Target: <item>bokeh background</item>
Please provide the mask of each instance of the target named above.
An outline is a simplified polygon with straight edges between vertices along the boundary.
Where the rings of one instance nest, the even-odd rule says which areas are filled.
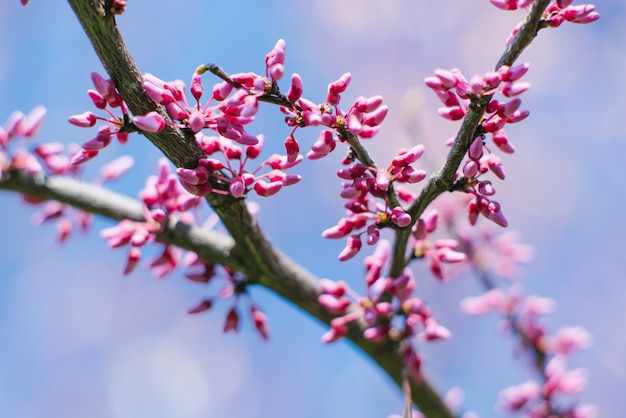
[[[191,317],[184,312],[210,291],[175,274],[157,281],[143,264],[130,278],[121,275],[127,252],[109,250],[97,232],[113,223],[97,219],[90,234],[76,234],[62,247],[57,244],[53,225],[33,226],[34,208],[24,205],[16,194],[0,191],[0,417],[153,417],[382,417],[402,411],[402,395],[378,369],[344,341],[325,347],[319,340],[324,328],[284,301],[261,289],[253,291],[254,299],[270,317],[271,340],[263,343],[246,320],[239,335],[222,335],[226,302],[208,313]],[[523,287],[529,292],[557,299],[559,308],[549,319],[552,330],[564,325],[582,325],[594,335],[594,346],[577,356],[573,365],[588,368],[591,380],[582,400],[596,404],[603,416],[621,416],[626,378],[626,243],[624,160],[626,156],[623,99],[626,95],[626,7],[621,0],[605,0],[596,5],[602,20],[587,26],[564,24],[560,29],[543,31],[522,59],[531,63],[531,90],[521,97],[531,117],[508,130],[517,153],[504,157],[507,181],[496,184],[497,196],[510,223],[536,251],[534,261],[523,270]],[[212,2],[131,1],[118,23],[141,70],[167,80],[179,78],[188,81],[197,64],[214,61],[229,72],[264,71],[264,57],[279,37],[287,41],[286,72],[298,72],[305,81],[305,97],[322,102],[327,84],[349,70],[354,78],[344,101],[381,93],[392,110],[380,134],[368,144],[377,162],[389,161],[397,148],[423,142],[428,152],[421,165],[430,171],[440,166],[446,152],[443,142],[455,132],[456,125],[437,117],[438,100],[422,84],[435,68],[459,67],[468,77],[492,69],[513,26],[524,17],[523,12],[501,12],[484,0],[435,2],[423,0],[322,0],[295,2],[285,0]],[[34,0],[24,9],[17,0],[3,0],[0,6],[0,122],[16,109],[26,112],[40,104],[49,108],[46,122],[36,141],[84,142],[96,133],[68,125],[67,116],[92,109],[85,91],[91,87],[89,73],[103,70],[66,2]],[[463,409],[494,417],[498,390],[529,378],[524,362],[516,358],[513,342],[495,332],[497,317],[465,318],[458,309],[461,298],[481,292],[477,282],[467,275],[441,283],[420,272],[420,296],[431,304],[437,316],[454,333],[452,340],[424,347],[428,370],[443,391],[460,386],[466,393]],[[363,270],[361,257],[342,264],[335,260],[344,242],[324,240],[319,234],[343,215],[335,172],[340,155],[298,166],[303,182],[261,202],[260,223],[277,245],[319,276],[345,280],[360,290]],[[112,145],[86,169],[85,179],[97,178],[98,165],[127,153],[137,156],[134,170],[112,188],[134,196],[155,168],[159,153],[138,135],[124,147]],[[264,107],[251,132],[261,133],[280,150],[287,131],[276,108]],[[303,130],[298,134],[302,144],[311,144],[318,132]]]

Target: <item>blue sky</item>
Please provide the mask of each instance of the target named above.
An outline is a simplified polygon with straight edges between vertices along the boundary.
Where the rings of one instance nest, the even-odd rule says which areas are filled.
[[[0,192],[0,318],[0,415],[10,417],[222,417],[226,416],[381,417],[402,410],[401,396],[382,374],[344,342],[324,347],[319,341],[324,328],[264,290],[254,292],[255,300],[269,314],[272,337],[269,343],[261,342],[247,321],[239,335],[221,335],[225,305],[202,316],[189,317],[184,312],[206,294],[206,290],[175,275],[159,282],[143,267],[128,278],[121,278],[125,252],[109,250],[96,232],[112,223],[98,220],[89,235],[75,234],[63,248],[56,245],[52,226],[34,227],[34,209],[21,203],[17,195]],[[626,151],[623,123],[626,63],[625,7],[621,1],[608,0],[597,6],[603,19],[589,26],[567,25],[542,33],[522,59],[532,64],[526,78],[533,86],[521,99],[532,116],[509,131],[517,153],[504,159],[508,179],[495,187],[511,228],[520,231],[525,241],[536,248],[536,260],[525,269],[523,285],[529,292],[554,297],[559,304],[551,325],[584,325],[594,336],[594,347],[577,357],[576,366],[588,367],[591,384],[583,399],[598,405],[603,416],[617,416],[622,409],[618,390],[626,385],[626,335],[619,327],[625,318],[626,224],[622,216],[626,186],[622,166]],[[438,167],[446,156],[443,144],[457,126],[436,116],[437,100],[421,82],[436,68],[458,67],[468,76],[490,70],[503,50],[503,41],[522,14],[498,11],[485,0],[440,2],[396,0],[381,3],[373,0],[232,2],[183,1],[181,10],[173,10],[172,2],[131,2],[118,24],[141,70],[165,79],[188,79],[199,63],[216,62],[229,72],[264,71],[264,56],[280,37],[287,41],[286,73],[297,72],[304,78],[305,96],[322,101],[327,84],[349,70],[354,78],[345,100],[382,93],[391,110],[384,128],[369,144],[376,161],[387,161],[398,147],[425,143],[428,170]],[[0,122],[16,109],[26,112],[40,103],[48,108],[46,123],[36,141],[84,142],[95,133],[68,125],[67,116],[89,110],[90,72],[103,70],[66,2],[33,1],[23,9],[16,0],[0,5]],[[419,275],[420,296],[431,303],[438,317],[454,334],[452,341],[424,347],[428,367],[442,388],[461,387],[467,392],[465,407],[491,417],[498,390],[526,379],[521,362],[515,362],[511,342],[495,333],[495,318],[463,318],[457,307],[463,296],[478,294],[478,285],[466,276],[441,284],[424,275]],[[321,277],[346,280],[359,289],[362,261],[336,262],[343,242],[324,240],[319,234],[343,215],[335,175],[337,158],[302,164],[303,183],[261,202],[260,223],[276,244]],[[87,171],[86,178],[95,178],[98,164],[130,152],[138,163],[115,189],[134,196],[155,168],[159,153],[135,136],[126,147],[110,146]],[[288,131],[276,109],[263,108],[254,128],[276,142],[278,152]],[[302,144],[313,142],[318,132],[301,131]]]

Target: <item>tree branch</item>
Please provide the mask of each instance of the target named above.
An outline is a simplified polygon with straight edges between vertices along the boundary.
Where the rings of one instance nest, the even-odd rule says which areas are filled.
[[[321,291],[317,278],[273,248],[242,201],[228,196],[209,194],[206,199],[219,216],[234,240],[234,245],[229,248],[229,255],[240,265],[238,270],[245,274],[252,280],[270,289],[328,325],[333,316],[317,302]],[[168,118],[162,107],[150,100],[143,88],[141,74],[127,50],[115,23],[114,16],[104,14],[98,0],[68,0],[101,61],[133,114],[142,115],[156,109],[163,116]],[[356,345],[380,365],[397,385],[401,386],[404,364],[395,342],[373,343],[363,338],[364,323],[356,323],[349,327],[347,337]],[[145,135],[177,166],[197,167],[197,160],[204,155],[193,138],[185,135],[182,131],[168,126],[162,133]],[[414,403],[429,417],[454,417],[452,413],[426,379],[411,382]]]

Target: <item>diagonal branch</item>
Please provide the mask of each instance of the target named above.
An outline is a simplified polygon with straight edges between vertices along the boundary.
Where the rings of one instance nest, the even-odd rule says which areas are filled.
[[[221,264],[243,273],[257,283],[273,291],[327,325],[334,317],[316,301],[322,290],[316,277],[276,250],[272,256],[271,264],[275,270],[267,272],[255,265],[251,265],[246,254],[238,251],[232,238],[222,233],[172,220],[158,236],[159,240],[195,252],[203,259]],[[12,191],[43,199],[52,199],[73,206],[82,210],[116,220],[127,219],[137,221],[144,221],[141,202],[108,190],[96,185],[61,176],[41,177],[34,177],[18,171],[9,171],[0,181],[0,189]],[[352,322],[347,337],[384,370],[396,384],[401,385],[404,361],[398,353],[397,344],[392,342],[374,343],[363,338],[364,323]],[[427,416],[440,417],[453,417],[453,415],[426,379],[418,382],[412,381],[413,400]]]

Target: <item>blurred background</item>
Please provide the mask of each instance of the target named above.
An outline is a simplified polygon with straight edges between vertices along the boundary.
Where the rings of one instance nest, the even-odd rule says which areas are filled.
[[[127,251],[111,251],[97,233],[113,222],[97,219],[89,234],[76,233],[62,246],[57,245],[54,225],[33,226],[36,209],[22,203],[20,196],[0,191],[0,415],[4,417],[282,417],[383,417],[402,411],[402,394],[377,368],[344,341],[326,347],[319,340],[326,329],[271,293],[255,288],[253,298],[270,317],[271,341],[262,342],[246,317],[239,334],[221,334],[228,303],[219,303],[211,312],[196,316],[186,315],[187,309],[214,291],[184,279],[181,271],[157,281],[144,263],[129,277],[121,277]],[[626,89],[626,4],[617,0],[606,0],[596,6],[603,18],[591,25],[563,24],[561,28],[543,31],[521,58],[532,66],[525,78],[533,87],[521,97],[531,117],[507,129],[517,153],[503,157],[508,179],[494,183],[509,225],[536,249],[534,261],[523,269],[522,282],[527,292],[557,299],[559,309],[548,318],[551,330],[566,325],[583,325],[594,337],[594,346],[576,357],[572,366],[588,368],[590,380],[582,401],[597,405],[602,416],[619,416],[623,410],[622,393],[626,383],[626,302],[626,224],[623,214],[626,197],[624,113]],[[422,82],[436,68],[460,68],[467,77],[492,70],[504,48],[504,41],[524,12],[503,12],[483,1],[369,0],[222,2],[132,1],[117,22],[140,69],[166,80],[181,79],[187,82],[200,63],[217,63],[228,72],[264,72],[264,57],[280,37],[287,41],[286,74],[299,73],[304,80],[305,97],[321,103],[328,83],[350,70],[354,79],[343,100],[348,104],[358,96],[383,95],[391,111],[380,133],[366,144],[377,162],[387,163],[398,148],[423,143],[427,149],[420,166],[430,172],[441,165],[447,150],[443,144],[459,126],[436,115],[439,102]],[[15,109],[27,113],[38,104],[48,107],[47,119],[35,142],[81,143],[95,136],[95,131],[68,125],[66,117],[93,109],[85,90],[91,88],[90,71],[104,72],[67,3],[35,0],[24,9],[17,0],[3,0],[0,15],[0,123]],[[482,291],[471,275],[439,282],[418,268],[419,296],[430,303],[437,318],[454,333],[451,340],[422,346],[427,369],[443,392],[458,386],[466,393],[463,409],[492,417],[499,390],[530,378],[524,359],[517,358],[513,341],[496,333],[497,317],[469,318],[459,312],[459,300]],[[341,153],[296,167],[304,181],[261,202],[260,224],[276,245],[319,276],[345,281],[362,291],[363,257],[372,251],[364,247],[361,256],[342,264],[335,259],[345,242],[325,240],[320,235],[343,215],[336,172]],[[136,167],[112,188],[134,197],[155,169],[159,153],[140,136],[133,136],[126,146],[112,145],[87,167],[84,179],[96,179],[100,165],[126,153],[136,156]],[[269,152],[280,152],[288,131],[277,108],[265,105],[250,132],[265,134]],[[316,129],[298,131],[303,151],[318,137]],[[207,88],[215,83],[208,74],[203,80]]]

